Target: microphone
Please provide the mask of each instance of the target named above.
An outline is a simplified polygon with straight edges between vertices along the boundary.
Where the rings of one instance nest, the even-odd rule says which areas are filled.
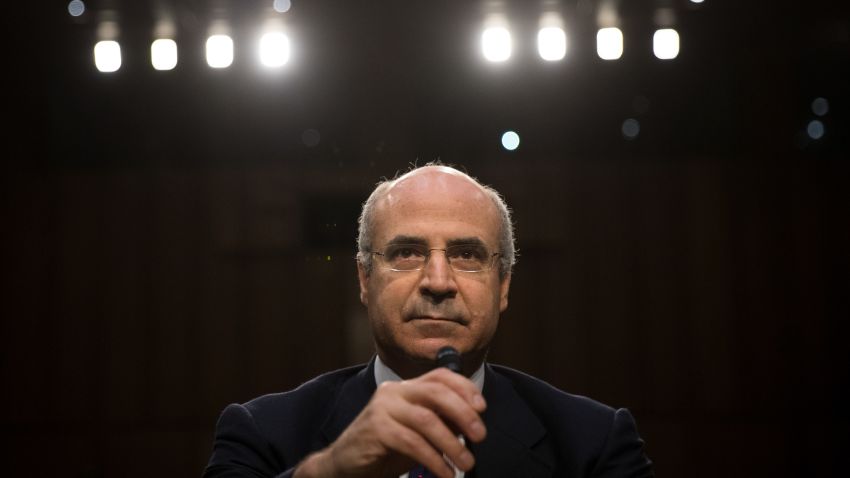
[[[436,360],[437,367],[444,367],[456,373],[462,374],[461,361],[461,357],[458,351],[454,348],[450,346],[444,346],[437,351]]]
[[[439,349],[436,356],[436,361],[437,367],[444,367],[458,374],[462,374],[461,361],[460,353],[454,348],[450,346],[444,346]],[[457,435],[462,444],[472,450],[472,447],[468,445],[469,441],[461,434]],[[455,472],[459,469],[449,460],[449,462]],[[467,472],[467,476],[471,476],[471,473]]]

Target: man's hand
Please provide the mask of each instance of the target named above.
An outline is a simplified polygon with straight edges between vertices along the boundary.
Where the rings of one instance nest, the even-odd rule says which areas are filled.
[[[461,470],[468,471],[474,466],[474,457],[457,436],[460,432],[471,442],[481,442],[487,433],[479,414],[486,408],[483,397],[475,385],[465,377],[441,367],[414,379],[398,382],[384,382],[377,390],[367,405],[336,441],[327,448],[311,455],[295,470],[295,477],[397,477],[416,464],[422,464],[435,474],[443,478],[453,478],[454,472],[444,459],[444,455]]]

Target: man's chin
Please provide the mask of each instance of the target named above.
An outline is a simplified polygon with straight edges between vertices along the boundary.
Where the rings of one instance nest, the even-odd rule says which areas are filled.
[[[445,345],[450,342],[456,342],[467,330],[459,323],[454,321],[438,319],[426,319],[415,319],[407,322],[407,335],[413,340],[426,342],[429,346],[433,344],[442,342]]]
[[[438,350],[446,346],[451,346],[461,351],[461,347],[456,340],[444,337],[434,337],[432,338],[424,338],[416,340],[407,350],[407,355],[412,359],[418,363],[424,363],[433,364],[436,359]]]

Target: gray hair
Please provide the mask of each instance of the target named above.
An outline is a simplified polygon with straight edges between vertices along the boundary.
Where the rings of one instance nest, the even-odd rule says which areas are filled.
[[[500,278],[504,279],[511,271],[516,261],[517,252],[515,246],[514,233],[511,212],[502,196],[494,189],[481,183],[473,177],[452,167],[435,160],[420,167],[412,167],[404,176],[424,167],[435,166],[448,167],[457,171],[482,189],[485,194],[490,198],[499,212],[500,218],[500,235],[499,252],[500,256],[499,269]],[[374,222],[374,209],[376,204],[385,194],[387,190],[397,183],[402,176],[397,175],[392,179],[386,179],[378,183],[368,198],[363,204],[361,213],[358,219],[358,234],[357,243],[358,249],[357,260],[362,264],[367,274],[371,273],[372,267],[372,253],[373,249],[372,238]]]

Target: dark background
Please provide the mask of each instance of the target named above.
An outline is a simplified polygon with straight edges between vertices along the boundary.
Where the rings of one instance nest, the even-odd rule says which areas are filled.
[[[62,0],[8,8],[4,98],[2,352],[0,401],[4,476],[134,477],[199,475],[209,455],[215,421],[224,405],[293,387],[319,373],[369,359],[372,350],[363,306],[359,305],[353,256],[358,208],[378,179],[434,159],[457,165],[504,193],[515,214],[521,255],[491,359],[527,371],[571,392],[632,409],[660,477],[840,476],[847,439],[847,322],[850,317],[850,173],[848,147],[850,26],[843,2],[625,1],[617,6],[626,43],[623,59],[609,63],[595,57],[596,1],[502,3],[512,28],[515,54],[505,65],[484,63],[477,42],[487,4],[471,1],[297,1],[283,17],[293,43],[293,60],[273,74],[254,65],[253,36],[272,1],[90,1],[82,18],[70,17]],[[533,51],[538,18],[546,7],[565,14],[569,45],[566,60],[547,65]],[[160,10],[176,18],[180,62],[173,72],[153,71],[147,58],[154,20]],[[232,68],[212,71],[202,60],[206,28],[215,12],[232,21],[236,58]],[[113,75],[96,72],[91,56],[99,21],[110,10],[121,28],[123,67]],[[683,48],[677,60],[659,61],[652,54],[653,14],[662,5],[673,9]],[[812,140],[805,134],[816,96],[830,101],[822,139]],[[510,128],[523,140],[516,152],[502,150],[498,137]],[[619,129],[627,117],[640,121],[640,136],[627,141]],[[308,147],[301,138],[308,129],[320,133],[319,144]]]

